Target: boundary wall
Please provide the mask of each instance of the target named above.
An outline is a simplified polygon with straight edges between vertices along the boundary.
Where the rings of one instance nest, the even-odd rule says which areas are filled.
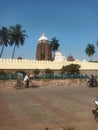
[[[80,70],[94,70],[98,71],[98,63],[93,62],[81,61],[77,60],[73,61],[65,61],[61,62],[53,61],[41,61],[26,59],[21,59],[23,60],[19,59],[8,59],[0,58],[0,69],[47,69],[47,68],[55,70],[59,70],[64,66],[71,64],[79,64],[81,66]]]

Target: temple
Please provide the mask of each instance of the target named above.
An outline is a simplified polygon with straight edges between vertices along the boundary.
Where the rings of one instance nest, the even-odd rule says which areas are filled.
[[[36,60],[24,59],[21,57],[20,56],[16,59],[12,59],[0,58],[0,70],[10,70],[8,71],[13,70],[32,70],[37,69],[44,70],[48,68],[52,70],[56,70],[57,71],[61,70],[62,67],[70,64],[78,64],[82,67],[80,69],[81,73],[86,74],[90,73],[96,75],[98,75],[98,63],[96,62],[88,62],[84,59],[85,60],[81,61],[77,59],[75,59],[70,53],[69,56],[67,58],[64,56],[63,55],[60,51],[57,51],[55,54],[54,60],[50,60],[52,59],[52,51],[50,47],[50,42],[46,36],[44,35],[46,34],[42,34],[42,35],[38,40],[38,42],[36,50]]]
[[[51,60],[52,56],[52,52],[50,46],[48,38],[46,37],[44,33],[43,33],[41,37],[38,39],[38,43],[36,53],[36,60]]]
[[[75,60],[71,54],[69,54],[68,58],[67,56],[67,61],[74,61]]]
[[[66,61],[65,55],[64,57],[60,51],[57,51],[55,54],[54,62],[55,61],[59,62]]]

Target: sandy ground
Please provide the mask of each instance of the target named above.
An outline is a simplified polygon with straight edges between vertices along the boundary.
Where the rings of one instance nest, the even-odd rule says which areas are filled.
[[[18,89],[16,90],[13,86],[13,81],[3,82],[4,81],[0,82],[0,130],[65,130],[70,127],[74,127],[75,129],[76,130],[98,130],[98,124],[95,119],[93,114],[92,113],[92,108],[93,110],[95,106],[94,104],[94,100],[98,95],[98,88],[88,88],[85,83],[81,83],[75,84],[75,82],[69,84],[69,82],[65,84],[64,80],[58,83],[57,81],[51,83],[47,81],[44,85],[41,83],[37,84],[37,87],[33,88],[28,88]]]

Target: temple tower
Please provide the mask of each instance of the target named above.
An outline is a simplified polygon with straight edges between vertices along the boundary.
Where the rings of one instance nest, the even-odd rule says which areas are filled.
[[[51,60],[52,54],[52,53],[49,42],[48,38],[44,35],[46,34],[42,34],[42,36],[38,39],[38,43],[36,53],[36,60]]]

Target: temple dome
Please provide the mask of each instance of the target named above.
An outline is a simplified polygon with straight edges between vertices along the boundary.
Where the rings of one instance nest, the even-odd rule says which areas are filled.
[[[66,61],[65,55],[64,57],[60,51],[57,51],[55,54],[55,56],[54,61],[63,62],[61,61]]]
[[[40,41],[48,41],[48,39],[43,32],[42,36],[37,40]]]
[[[71,54],[69,54],[68,58],[67,56],[67,61],[74,61],[75,60]]]

